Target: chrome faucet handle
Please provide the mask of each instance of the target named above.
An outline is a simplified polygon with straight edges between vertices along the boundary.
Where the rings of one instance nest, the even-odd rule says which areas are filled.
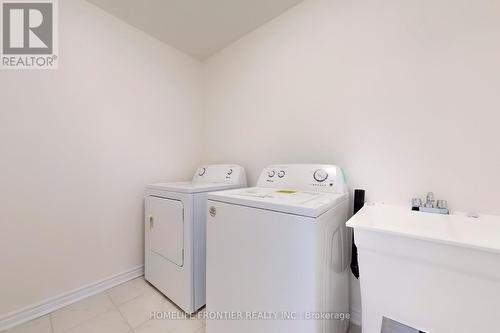
[[[447,201],[445,200],[437,200],[437,208],[442,209],[447,209],[448,207]]]
[[[421,207],[422,205],[422,200],[419,198],[412,198],[411,203],[413,208],[414,207]]]

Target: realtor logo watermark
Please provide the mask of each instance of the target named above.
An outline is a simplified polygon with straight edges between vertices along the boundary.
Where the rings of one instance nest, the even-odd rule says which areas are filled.
[[[36,0],[26,1],[0,0],[1,38],[1,51],[0,55],[1,59],[0,66],[3,69],[56,69],[58,64],[58,31],[57,0]]]

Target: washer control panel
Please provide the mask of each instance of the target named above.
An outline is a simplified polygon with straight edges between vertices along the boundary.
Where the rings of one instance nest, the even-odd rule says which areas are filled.
[[[242,184],[243,181],[246,187],[246,176],[244,168],[238,165],[205,165],[199,167],[196,171],[193,177],[193,182],[218,183],[227,183]]]
[[[257,187],[268,187],[284,189],[293,189],[337,193],[345,193],[346,189],[343,172],[339,167],[334,165],[310,164],[290,164],[286,165],[271,165],[264,169],[259,179]]]

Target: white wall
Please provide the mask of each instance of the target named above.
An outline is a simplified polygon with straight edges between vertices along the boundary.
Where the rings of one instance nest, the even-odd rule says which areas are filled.
[[[433,0],[415,1],[384,0],[378,1],[308,0],[227,48],[209,60],[206,66],[205,159],[209,161],[236,160],[249,168],[250,180],[255,182],[261,167],[274,162],[325,162],[336,163],[343,167],[352,186],[367,189],[370,200],[407,204],[411,196],[434,190],[438,197],[449,200],[452,208],[461,210],[476,209],[482,212],[500,213],[500,179],[498,172],[500,165],[499,124],[500,44],[495,42],[500,38],[500,2],[484,0],[480,1]]]
[[[309,162],[334,163],[343,166],[350,186],[367,189],[368,200],[407,205],[411,197],[433,189],[439,198],[447,199],[452,209],[499,213],[500,183],[500,135],[498,130],[500,102],[498,91],[500,83],[500,1],[438,0],[409,1],[391,0],[356,1],[346,0],[307,0],[293,9],[240,40],[208,60],[205,70],[205,161],[210,162],[228,161],[241,163],[247,168],[251,183],[255,183],[261,168],[272,163]],[[359,307],[359,299],[355,297],[355,307]]]
[[[130,27],[82,0],[60,0],[60,63],[57,71],[0,71],[0,296],[0,317],[7,313],[143,264],[143,185],[150,182],[189,178],[199,161],[200,125],[202,74],[200,63]]]

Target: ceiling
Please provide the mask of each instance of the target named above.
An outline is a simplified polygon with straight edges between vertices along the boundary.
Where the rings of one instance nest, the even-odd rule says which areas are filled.
[[[304,0],[146,0],[88,0],[88,1],[141,30],[176,48],[199,59],[204,60],[231,43]]]

